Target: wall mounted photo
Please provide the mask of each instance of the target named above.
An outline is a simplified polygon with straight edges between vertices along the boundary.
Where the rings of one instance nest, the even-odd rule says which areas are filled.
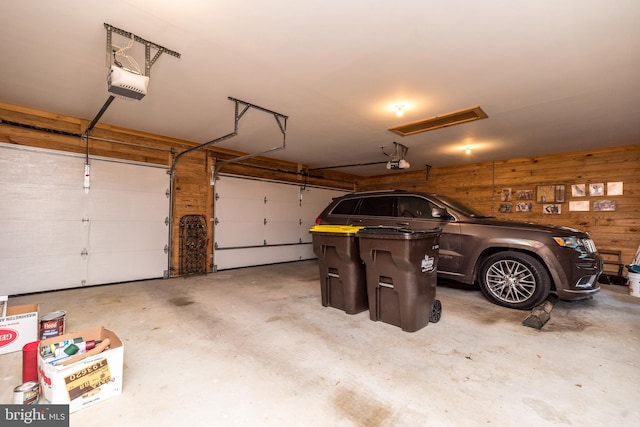
[[[594,211],[598,212],[601,211],[615,211],[616,209],[616,201],[614,200],[599,200],[593,202],[594,204]]]
[[[618,196],[623,195],[623,182],[607,182],[607,196]]]
[[[572,197],[585,197],[586,195],[586,188],[585,184],[575,184],[571,185],[571,193]]]
[[[521,200],[529,200],[533,199],[534,191],[530,189],[526,190],[517,190],[516,193],[516,199]]]
[[[536,199],[537,203],[560,203],[565,201],[565,185],[541,185],[536,187]]]
[[[531,212],[532,210],[532,203],[530,202],[519,202],[517,203],[516,204],[516,212]]]
[[[604,196],[604,184],[602,183],[591,183],[593,184],[589,184],[589,196]]]
[[[590,205],[589,201],[570,201],[569,204],[569,210],[572,211],[589,211],[590,209]]]
[[[511,201],[512,193],[511,188],[503,188],[501,191],[501,199],[499,199],[503,202],[509,202]]]
[[[499,211],[502,213],[512,213],[513,211],[513,205],[508,203],[501,203],[500,206]]]
[[[543,206],[543,213],[546,214],[561,214],[561,205],[557,204],[546,204],[544,205]]]

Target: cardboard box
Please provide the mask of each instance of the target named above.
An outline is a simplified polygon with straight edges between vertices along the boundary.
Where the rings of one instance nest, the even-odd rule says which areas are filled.
[[[6,308],[6,317],[0,317],[0,354],[8,353],[22,350],[23,346],[28,343],[38,340],[38,304],[30,304],[19,306],[11,306]]]
[[[40,342],[38,354],[38,372],[41,394],[41,403],[62,404],[69,404],[70,413],[76,411],[121,394],[123,381],[123,361],[124,345],[115,333],[103,327],[94,328],[50,338]],[[109,348],[97,354],[87,356],[79,361],[65,366],[47,363],[42,356],[41,347],[80,337],[85,341],[109,339]]]

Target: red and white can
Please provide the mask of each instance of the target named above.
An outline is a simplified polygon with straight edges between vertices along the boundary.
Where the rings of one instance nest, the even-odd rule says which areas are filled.
[[[42,340],[52,337],[63,335],[65,330],[65,323],[66,311],[59,310],[45,315],[41,317],[40,322],[39,335],[39,339]]]
[[[14,388],[13,397],[13,404],[25,404],[23,405],[37,404],[39,400],[39,383],[36,381],[29,381],[18,386]]]

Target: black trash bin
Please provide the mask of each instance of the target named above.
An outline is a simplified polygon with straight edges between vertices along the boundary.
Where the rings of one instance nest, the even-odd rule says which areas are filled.
[[[314,253],[318,257],[320,274],[321,295],[322,305],[344,310],[348,314],[357,314],[368,309],[366,278],[364,265],[360,259],[357,232],[363,227],[351,226],[327,225],[316,225],[310,229],[312,236]]]
[[[361,229],[358,233],[360,254],[365,266],[370,318],[375,321],[380,321],[401,327],[403,331],[413,332],[439,320],[441,315],[441,302],[436,299],[437,269],[439,254],[439,237],[442,230],[416,231],[398,228],[374,227]]]

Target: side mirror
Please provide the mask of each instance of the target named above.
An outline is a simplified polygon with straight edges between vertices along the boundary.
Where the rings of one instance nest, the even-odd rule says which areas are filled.
[[[452,217],[448,212],[446,208],[433,207],[431,215],[434,218],[451,219]]]

